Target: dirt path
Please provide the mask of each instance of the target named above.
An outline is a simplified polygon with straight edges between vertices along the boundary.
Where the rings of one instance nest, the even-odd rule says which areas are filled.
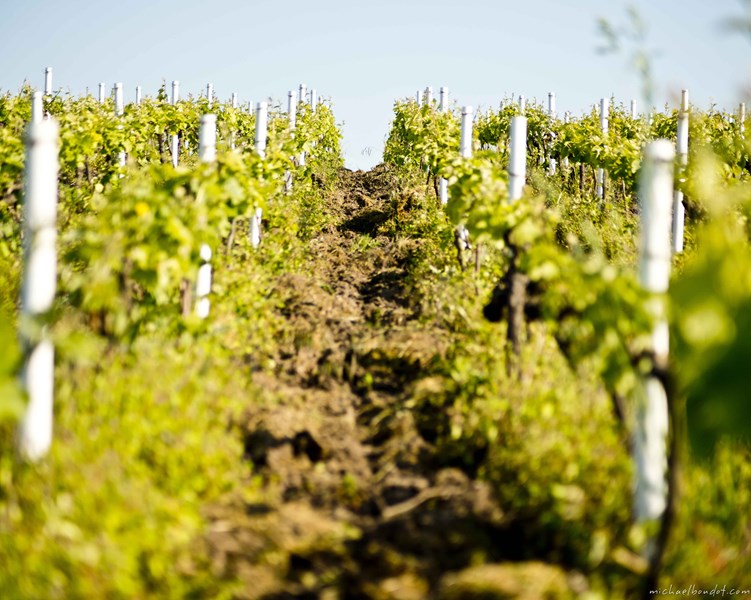
[[[414,388],[428,365],[447,350],[447,333],[420,321],[406,273],[415,240],[399,240],[378,231],[391,217],[398,188],[384,167],[366,173],[343,171],[331,204],[336,223],[311,241],[312,257],[307,275],[283,275],[277,282],[276,294],[285,300],[281,310],[295,331],[295,343],[280,356],[279,376],[257,376],[255,383],[267,391],[273,400],[254,407],[247,415],[245,449],[262,479],[264,501],[249,506],[216,508],[209,539],[218,569],[236,573],[245,584],[244,598],[385,598],[470,597],[452,595],[445,576],[477,562],[493,561],[508,551],[508,531],[503,530],[503,517],[487,485],[459,470],[442,466],[431,443],[419,432],[409,407]]]

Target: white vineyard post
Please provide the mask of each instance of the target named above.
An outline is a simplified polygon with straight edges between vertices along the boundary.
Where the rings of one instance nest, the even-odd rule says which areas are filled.
[[[268,108],[266,102],[258,102],[256,110],[256,124],[255,147],[257,153],[264,159],[265,153],[267,138],[268,116]],[[250,239],[252,247],[256,248],[260,245],[261,235],[262,209],[258,206],[250,219]]]
[[[288,93],[288,97],[287,108],[290,130],[294,130],[296,126],[296,114],[297,102],[296,95],[294,91],[290,90]]]
[[[431,86],[427,86],[425,90],[425,103],[429,106],[433,105],[432,104],[433,98],[433,89]]]
[[[201,116],[199,131],[199,145],[198,156],[200,161],[206,163],[213,162],[216,158],[216,115],[212,114],[205,114]]]
[[[473,153],[472,141],[473,133],[473,106],[464,106],[462,109],[460,147],[460,155],[464,158],[471,158]],[[457,241],[463,249],[470,249],[469,233],[464,225],[458,225],[455,230],[455,234]]]
[[[52,95],[52,68],[48,66],[45,70],[45,74],[44,95]]]
[[[601,129],[607,139],[608,127],[608,116],[609,104],[607,99],[603,98],[600,102],[600,119]],[[602,167],[598,167],[596,179],[596,193],[598,198],[604,199],[605,193],[605,172]]]
[[[198,317],[204,319],[208,317],[210,312],[210,300],[208,296],[211,292],[212,282],[212,267],[211,263],[212,253],[211,248],[206,244],[202,244],[200,250],[200,257],[202,262],[198,270],[196,284],[196,298],[197,298],[195,310]]]
[[[633,98],[630,103],[631,115],[631,119],[636,119],[638,115],[637,108],[637,101]]]
[[[522,115],[525,113],[526,109],[526,99],[524,95],[520,95],[519,98],[519,108]]]
[[[556,96],[554,92],[549,92],[548,97],[548,113],[552,124],[556,117]],[[555,175],[556,171],[556,162],[554,158],[550,157],[549,160],[549,175]]]
[[[288,100],[287,105],[289,128],[292,136],[294,136],[294,131],[296,127],[297,98],[295,91],[291,90],[288,93]],[[285,171],[285,192],[290,193],[292,189],[292,174],[289,169]]]
[[[250,238],[252,247],[256,248],[260,245],[261,237],[261,232],[262,216],[263,212],[261,208],[257,207],[250,219]]]
[[[255,212],[250,218],[250,238],[251,244],[253,248],[257,248],[260,245],[261,233],[262,208],[256,208]]]
[[[268,107],[266,102],[259,102],[256,107],[255,150],[263,159],[265,156],[265,152],[267,140],[268,112]]]
[[[119,82],[114,84],[114,95],[115,113],[117,117],[122,117],[124,113],[123,84]],[[123,150],[118,153],[118,161],[120,166],[124,167],[126,163],[126,152]],[[119,130],[123,128],[122,122],[118,127]]]
[[[421,106],[422,102],[422,93],[419,89],[416,93],[416,102],[419,108]]]
[[[439,179],[439,196],[441,204],[445,205],[448,201],[448,189],[447,180],[441,176]],[[440,88],[440,101],[439,108],[440,112],[444,112],[448,111],[449,88],[444,86]]]
[[[473,106],[464,106],[462,110],[460,147],[460,153],[461,157],[470,158],[472,155],[473,115]]]
[[[180,88],[180,84],[178,80],[173,80],[172,85],[171,104],[176,105],[179,100]]]
[[[105,83],[101,82],[99,83],[98,94],[98,99],[100,104],[103,104],[105,101]]]
[[[303,104],[307,102],[307,88],[306,84],[302,83],[299,86],[299,102]],[[303,150],[298,157],[298,162],[300,166],[305,166],[306,156]]]
[[[745,102],[741,102],[739,108],[739,128],[740,136],[744,138],[745,130],[746,108]]]
[[[231,93],[231,106],[234,110],[238,108],[238,97],[236,92]],[[236,147],[236,135],[234,131],[232,131],[230,139],[230,147],[233,151]]]
[[[122,83],[119,82],[114,84],[114,91],[115,113],[118,116],[122,116],[124,113],[124,107],[123,90]]]
[[[527,129],[527,121],[526,117],[520,116],[514,116],[511,121],[510,144],[510,157],[508,170],[509,178],[509,198],[511,202],[515,201],[521,198],[526,178]]]
[[[565,170],[568,170],[570,163],[568,156],[565,156],[562,162],[562,165]],[[564,124],[568,124],[570,121],[570,114],[567,110],[564,114]]]
[[[23,226],[24,230],[24,268],[21,295],[21,342],[24,353],[24,362],[21,379],[29,400],[20,425],[17,443],[20,454],[30,461],[39,460],[47,454],[52,442],[54,385],[54,347],[42,318],[51,308],[55,297],[57,273],[56,240],[59,126],[54,119],[42,119],[29,125],[26,136],[26,166],[24,180]]]
[[[43,105],[43,99],[42,92],[38,91],[34,91],[32,97],[31,123],[36,123],[40,122],[44,118]]]
[[[249,100],[247,103],[247,111],[248,113],[252,113],[253,111],[253,105],[254,107],[252,100]]]
[[[212,268],[211,264],[212,252],[210,247],[206,244],[202,244],[200,250],[200,257],[202,261],[198,271],[196,283],[196,303],[195,310],[198,317],[202,319],[208,317],[210,310],[210,300],[208,296],[211,292],[212,278]],[[199,160],[204,163],[213,163],[216,159],[216,114],[204,114],[201,118],[199,130]]]
[[[448,181],[443,177],[439,177],[439,196],[440,200],[443,205],[447,204],[448,200]]]
[[[310,94],[310,103],[311,111],[314,112],[316,111],[318,103],[318,98],[316,89],[311,89]]]
[[[171,145],[172,163],[173,167],[177,167],[179,160],[179,138],[178,134],[173,134],[171,141]],[[179,87],[180,85],[178,80],[172,80],[172,86],[171,105],[176,106],[179,99]]]
[[[206,94],[208,102],[208,103],[209,108],[212,104],[214,92],[213,91],[213,84],[211,83],[207,83],[206,90]]]
[[[52,96],[52,67],[46,67],[45,70],[44,93],[44,96]],[[39,114],[45,117],[47,117],[50,115],[47,113],[43,115],[40,110]],[[43,110],[43,99],[40,99],[41,107]],[[32,109],[36,107],[34,104],[35,100],[33,98]],[[32,115],[32,121],[33,119],[33,113]]]
[[[681,103],[677,124],[677,132],[676,151],[680,164],[680,169],[683,170],[687,164],[688,160],[689,128],[689,99],[688,90],[682,90]],[[683,192],[675,189],[673,199],[672,244],[672,249],[674,253],[679,253],[683,252],[684,242],[685,208],[683,202]],[[681,177],[681,182],[686,180]]]
[[[142,99],[142,90],[141,86],[136,86],[135,97],[135,103],[138,107],[141,103]]]
[[[668,290],[671,262],[670,234],[673,181],[674,146],[667,140],[656,140],[646,146],[639,184],[639,193],[641,208],[641,226],[639,279],[642,287],[653,296],[649,306],[655,320],[651,338],[651,347],[655,368],[664,369],[668,361],[669,339],[665,295]],[[636,476],[634,506],[635,521],[639,524],[655,523],[661,518],[666,508],[667,496],[667,457],[666,447],[669,424],[667,396],[661,380],[651,373],[642,379],[642,397],[637,398],[633,447]],[[654,550],[654,540],[649,540],[644,549],[647,558],[651,558]]]

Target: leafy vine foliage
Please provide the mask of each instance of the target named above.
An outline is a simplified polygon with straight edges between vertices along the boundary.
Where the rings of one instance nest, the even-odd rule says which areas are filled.
[[[508,337],[517,351],[524,324],[512,317],[515,306],[530,319],[541,319],[556,338],[572,364],[578,365],[586,361],[597,369],[608,389],[619,398],[627,396],[633,389],[646,366],[636,359],[644,350],[650,322],[645,306],[646,296],[639,289],[632,270],[611,264],[599,253],[586,250],[581,240],[562,235],[561,212],[542,195],[528,192],[522,200],[513,203],[508,200],[508,180],[505,167],[511,118],[518,113],[518,108],[510,104],[496,113],[490,112],[480,116],[474,130],[475,139],[481,150],[468,160],[458,156],[458,117],[451,112],[441,113],[431,106],[419,106],[411,101],[396,103],[394,122],[386,147],[385,159],[395,165],[418,168],[422,163],[449,181],[449,198],[445,211],[453,224],[466,227],[472,239],[498,251],[505,262],[506,270],[485,313],[491,320],[509,320]],[[551,130],[551,120],[538,105],[527,108],[529,128],[529,166],[543,164],[551,151],[554,134]],[[521,276],[521,288],[512,293],[512,274]]]
[[[474,122],[474,158],[458,158],[459,118],[455,111],[439,112],[435,106],[419,106],[413,101],[397,101],[384,159],[398,167],[423,168],[448,179],[450,198],[445,210],[452,223],[466,227],[473,239],[501,251],[506,268],[486,314],[493,320],[510,317],[513,272],[521,274],[526,317],[543,320],[573,365],[592,362],[616,401],[617,411],[623,413],[622,399],[631,394],[640,376],[651,368],[645,359],[645,337],[653,325],[645,304],[648,300],[635,281],[638,202],[637,187],[643,147],[654,138],[676,138],[678,111],[668,109],[635,119],[625,107],[610,101],[608,133],[602,133],[598,109],[572,119],[553,118],[535,101],[527,105],[524,115],[528,119],[527,162],[530,185],[521,201],[509,204],[506,172],[511,118],[521,113],[518,105],[505,101],[500,109],[480,113]],[[670,295],[671,328],[675,344],[671,365],[680,397],[686,397],[693,447],[704,453],[725,433],[748,433],[746,417],[751,410],[741,388],[741,369],[729,373],[744,360],[751,360],[741,341],[747,338],[745,320],[738,314],[745,276],[708,287],[699,281],[716,281],[722,272],[751,273],[748,226],[751,146],[742,134],[748,124],[713,107],[706,111],[690,108],[688,165],[676,164],[676,186],[683,191],[688,216],[686,256],[676,256],[676,273]],[[606,169],[610,183],[604,202],[594,197],[593,176],[586,173],[596,167]],[[715,343],[726,361],[704,358],[707,345]],[[541,174],[553,159],[560,166],[554,176]],[[697,304],[707,311],[706,322],[696,316]],[[509,337],[519,337],[519,324]],[[687,331],[697,336],[688,343]]]
[[[524,112],[528,121],[527,184],[521,200],[509,202],[507,173],[511,119],[520,113],[519,107],[506,101],[499,110],[480,112],[474,120],[473,158],[459,158],[459,115],[456,109],[440,114],[436,106],[401,100],[395,104],[393,121],[384,156],[391,165],[412,177],[429,175],[448,179],[449,201],[441,210],[453,226],[466,228],[472,241],[489,250],[484,268],[475,275],[476,291],[489,279],[498,282],[483,312],[488,321],[505,322],[507,335],[492,338],[500,359],[505,343],[507,368],[523,391],[537,375],[545,379],[551,397],[561,373],[550,367],[540,376],[537,355],[550,336],[577,376],[583,380],[593,377],[610,395],[622,452],[628,450],[635,413],[645,398],[641,382],[646,375],[656,375],[667,389],[671,405],[669,518],[674,519],[676,481],[683,476],[696,487],[681,496],[682,508],[674,526],[676,541],[650,567],[648,581],[654,582],[662,563],[665,573],[689,576],[703,570],[701,564],[711,553],[685,547],[694,517],[705,518],[720,505],[697,494],[719,461],[730,460],[739,474],[748,473],[751,413],[744,366],[751,361],[750,287],[751,275],[751,185],[749,166],[751,146],[743,136],[749,125],[713,107],[705,112],[691,106],[689,117],[689,152],[686,166],[676,158],[675,187],[683,192],[687,215],[684,253],[673,256],[673,275],[666,302],[671,344],[669,364],[658,366],[650,352],[650,336],[655,324],[651,298],[637,283],[640,203],[638,189],[644,146],[655,138],[676,139],[679,112],[668,109],[634,119],[624,106],[609,102],[609,130],[603,133],[597,108],[574,118],[555,118],[533,101]],[[491,399],[482,395],[496,368],[490,363],[483,374],[465,374],[458,363],[450,373],[457,384],[452,401],[452,422],[442,426],[447,445],[453,443],[459,456],[492,447],[515,422],[507,400],[519,391],[501,388]],[[720,510],[723,523],[710,518],[734,548],[748,522],[733,508],[735,500]],[[483,468],[503,497],[503,478],[516,476],[512,453],[501,466]],[[521,415],[531,414],[534,422],[546,420],[546,396],[525,397]],[[595,169],[607,172],[605,198],[595,196]],[[746,475],[727,493],[735,499],[749,497]],[[525,496],[526,504],[551,501],[545,492],[536,488]],[[608,544],[631,544],[614,534]],[[739,551],[737,564],[747,564],[747,554]],[[516,507],[515,487],[506,501]],[[617,506],[628,513],[628,501]]]
[[[275,317],[273,286],[309,248],[304,245],[323,222],[315,203],[342,162],[339,131],[329,106],[299,104],[295,130],[278,107],[271,109],[266,157],[254,152],[255,115],[225,103],[190,97],[171,105],[164,87],[117,118],[113,103],[55,93],[45,99],[45,110],[60,122],[59,292],[49,325],[58,350],[56,424],[65,439],[39,470],[19,465],[12,454],[13,428],[26,402],[17,378],[22,358],[16,341],[22,248],[23,133],[30,118],[31,89],[0,96],[0,346],[9,349],[0,355],[0,564],[0,588],[12,597],[233,597],[232,583],[214,578],[206,549],[197,543],[205,532],[204,505],[265,502],[248,473],[240,437],[226,434],[242,417],[248,398],[265,393],[237,376],[238,365],[264,370],[274,359],[273,343],[288,334]],[[565,122],[534,102],[528,103],[528,185],[520,201],[509,202],[507,169],[510,120],[520,112],[513,103],[476,115],[473,158],[459,158],[460,121],[457,111],[398,100],[383,158],[394,170],[429,186],[421,198],[395,196],[388,227],[409,239],[406,262],[415,291],[439,291],[421,298],[454,339],[446,356],[429,365],[405,406],[447,466],[463,468],[489,481],[511,522],[563,564],[599,577],[609,597],[628,596],[625,572],[639,571],[629,559],[628,436],[639,380],[654,367],[647,351],[654,318],[636,278],[639,202],[636,194],[643,144],[656,137],[676,138],[678,111],[666,110],[638,120],[611,101],[609,132],[603,135],[596,109]],[[669,302],[671,361],[663,375],[677,398],[674,413],[686,417],[693,452],[708,459],[716,448],[716,469],[691,466],[686,479],[695,489],[686,501],[710,534],[685,519],[678,527],[684,537],[710,541],[670,549],[670,576],[688,578],[714,560],[741,561],[748,535],[749,449],[731,441],[749,434],[751,419],[746,370],[751,360],[750,149],[736,118],[714,109],[691,111],[689,164],[676,168],[676,184],[685,194],[687,209],[686,253],[675,257]],[[194,317],[190,301],[204,243],[210,245],[225,312],[206,322]],[[487,254],[475,278],[448,265],[449,235],[459,227]],[[198,162],[197,152],[200,115],[217,114],[219,155],[211,165]],[[261,207],[268,232],[260,249],[251,248],[246,224]],[[440,177],[448,181],[449,199],[445,208],[430,199]],[[594,197],[595,168],[608,172],[605,201]],[[483,311],[467,298],[478,288],[491,298]],[[180,167],[172,167],[170,138],[179,138]],[[506,337],[478,316],[507,324]],[[295,181],[292,194],[283,192],[288,172]],[[547,355],[525,368],[530,355]]]
[[[139,105],[128,105],[122,118],[115,115],[112,99],[100,103],[90,96],[76,98],[57,95],[46,99],[45,109],[60,122],[60,177],[63,261],[61,284],[71,303],[85,313],[100,332],[112,336],[133,339],[142,325],[169,317],[180,320],[181,292],[188,282],[195,281],[201,245],[207,244],[215,250],[227,243],[234,223],[249,217],[277,192],[286,170],[298,171],[295,160],[303,150],[314,161],[340,161],[340,135],[329,107],[321,104],[315,112],[302,102],[295,135],[290,134],[286,114],[272,112],[265,158],[261,159],[254,150],[255,115],[225,103],[208,104],[207,98],[181,100],[172,106],[162,86],[155,99],[147,98]],[[18,252],[19,199],[24,158],[22,132],[30,116],[30,89],[26,89],[17,97],[7,94],[0,99],[2,134],[10,139],[0,147],[8,156],[8,168],[2,168],[2,225],[9,233],[4,243],[7,253]],[[199,164],[196,154],[200,116],[210,112],[217,114],[219,159],[211,165]],[[178,134],[181,148],[180,167],[172,169],[169,138]],[[124,150],[129,160],[123,168],[117,155]],[[299,168],[299,177],[310,177],[311,167]]]
[[[314,204],[342,163],[339,131],[330,106],[320,103],[315,112],[301,102],[294,136],[289,130],[288,116],[272,106],[264,159],[254,151],[255,115],[225,103],[189,97],[171,105],[164,88],[116,117],[113,102],[58,93],[44,98],[44,111],[59,122],[58,295],[46,323],[56,347],[55,444],[43,466],[25,465],[14,456],[14,431],[27,399],[17,380],[23,357],[17,341],[22,255],[24,136],[31,114],[32,89],[25,87],[17,94],[0,94],[0,362],[0,583],[4,598],[53,597],[231,597],[235,581],[213,575],[202,536],[207,526],[203,508],[240,489],[251,494],[240,436],[230,432],[240,415],[248,382],[239,378],[234,356],[253,352],[263,361],[265,344],[279,332],[266,295],[270,273],[299,254],[298,221],[303,213],[308,227],[315,227]],[[212,319],[198,320],[190,303],[204,243],[212,249],[215,280]],[[200,116],[210,112],[217,116],[217,159],[211,164],[200,163],[197,156]],[[246,222],[260,207],[264,212],[266,238],[258,250],[251,247]],[[241,325],[226,317],[220,326],[222,301],[233,304],[228,288],[241,290],[233,310],[253,317]],[[172,167],[171,136],[179,136],[179,167]],[[293,177],[293,192],[283,191],[287,172]],[[297,164],[302,151],[306,153],[305,166]]]

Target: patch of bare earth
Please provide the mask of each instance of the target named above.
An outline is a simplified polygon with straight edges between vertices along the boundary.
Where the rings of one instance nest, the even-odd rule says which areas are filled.
[[[281,311],[295,331],[294,344],[283,350],[277,375],[255,374],[255,383],[269,392],[270,401],[249,406],[245,424],[245,454],[262,480],[264,501],[211,508],[209,542],[217,571],[237,575],[244,586],[237,597],[257,599],[305,598],[427,598],[518,597],[486,595],[467,569],[478,562],[501,560],[498,538],[503,537],[503,516],[487,485],[457,469],[441,467],[432,444],[420,435],[408,406],[415,386],[426,366],[447,351],[447,332],[421,324],[405,280],[405,263],[416,241],[394,239],[378,231],[391,216],[393,195],[399,193],[386,167],[367,172],[341,170],[338,188],[328,203],[336,222],[311,241],[310,264],[305,274],[286,274],[277,279],[275,293],[283,301]],[[504,572],[484,570],[480,579],[504,579]],[[496,585],[498,589],[516,590],[514,581]]]

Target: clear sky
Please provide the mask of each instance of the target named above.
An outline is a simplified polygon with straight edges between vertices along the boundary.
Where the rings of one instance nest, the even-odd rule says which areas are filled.
[[[77,94],[96,89],[99,82],[123,82],[127,101],[132,100],[136,84],[152,95],[163,81],[181,80],[181,94],[199,94],[210,81],[222,100],[237,92],[242,101],[272,98],[281,101],[302,82],[331,98],[338,121],[343,122],[346,163],[351,168],[367,168],[379,161],[395,98],[412,97],[419,88],[449,86],[452,98],[463,105],[492,106],[511,93],[544,99],[549,91],[556,91],[558,110],[581,112],[607,95],[625,103],[640,96],[639,79],[625,53],[605,56],[598,54],[597,17],[605,17],[617,26],[626,23],[626,4],[634,5],[647,25],[647,46],[652,52],[657,104],[673,101],[683,86],[690,89],[692,102],[705,108],[711,101],[731,110],[749,94],[743,91],[751,82],[751,37],[729,32],[720,25],[725,18],[744,16],[742,0],[533,0],[510,2],[506,0],[381,0],[367,3],[356,0],[217,1],[181,0],[126,0],[119,3],[88,0],[0,0],[0,91],[17,91],[25,79],[41,88],[45,66],[54,67],[54,86]]]

